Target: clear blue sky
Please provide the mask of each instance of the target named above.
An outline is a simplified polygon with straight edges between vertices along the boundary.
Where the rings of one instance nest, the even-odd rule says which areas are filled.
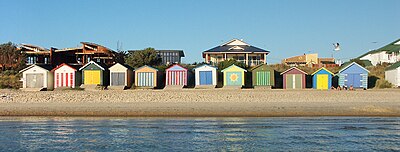
[[[268,57],[269,63],[277,63],[283,58],[313,52],[319,53],[319,57],[330,57],[333,49],[332,42],[340,42],[342,50],[334,56],[346,60],[360,55],[371,49],[375,49],[400,38],[400,0],[278,0],[274,1],[262,0],[139,0],[31,0],[2,0],[0,12],[1,21],[0,26],[0,42],[29,43],[49,48],[54,47],[61,48],[78,46],[81,41],[95,42],[116,50],[118,41],[122,42],[124,50],[141,49],[148,47],[153,47],[157,49],[184,49],[186,56],[182,61],[186,63],[203,61],[201,52],[216,46],[233,38],[243,39],[250,44],[271,51]]]

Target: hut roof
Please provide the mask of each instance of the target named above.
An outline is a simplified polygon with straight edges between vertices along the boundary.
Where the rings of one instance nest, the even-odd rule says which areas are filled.
[[[49,71],[51,71],[54,67],[52,65],[46,64],[34,64],[32,65],[31,65],[19,71],[19,73],[21,73],[34,67],[37,66],[44,70]]]
[[[217,69],[217,67],[206,64],[203,64],[198,66],[192,69],[195,70],[202,67],[206,67],[205,66]]]
[[[235,67],[240,69],[246,72],[248,71],[234,64],[232,64],[232,65],[220,71],[223,72],[231,68]]]
[[[100,69],[105,70],[106,67],[107,69],[107,65],[103,64],[105,63],[91,61],[89,62],[80,68],[79,70],[82,70],[86,67],[91,64],[94,64],[100,68]]]
[[[368,70],[355,62],[352,62],[352,63],[340,69],[338,73],[341,73],[342,72],[353,65],[355,65],[359,67],[368,72],[370,71]]]
[[[134,68],[126,64],[118,63],[113,64],[115,65],[110,66],[110,67],[114,66],[118,64],[130,70],[134,70]]]
[[[252,71],[260,68],[264,66],[268,69],[273,69],[266,64],[261,64],[259,65],[258,65],[250,69],[249,71]]]
[[[302,73],[307,74],[307,73],[295,67],[293,67],[281,73],[280,75],[282,75],[292,70],[296,70]]]
[[[166,69],[166,71],[169,70],[175,70],[179,69],[184,70],[188,70],[182,66],[178,64],[175,64]]]
[[[69,64],[63,63],[59,65],[51,70],[53,72],[58,69],[62,67],[63,66],[67,66],[75,70],[75,71],[79,70],[79,68],[83,65],[73,64],[69,65],[71,64]]]
[[[152,69],[156,71],[158,71],[158,69],[152,67],[147,65],[143,65],[145,66],[142,66],[134,70],[135,71],[142,69],[146,67]]]
[[[319,69],[310,75],[313,75],[317,73],[322,70],[324,70],[333,75],[335,74],[333,73],[324,67],[323,67]]]
[[[395,63],[385,69],[385,71],[393,70],[398,68],[399,66],[400,68],[400,61],[399,61]]]

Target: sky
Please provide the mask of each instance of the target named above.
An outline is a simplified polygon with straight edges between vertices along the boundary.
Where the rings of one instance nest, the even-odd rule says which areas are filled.
[[[75,47],[86,41],[100,44],[117,51],[117,43],[122,44],[122,50],[136,50],[151,47],[158,49],[180,49],[185,51],[184,63],[203,62],[202,52],[219,45],[234,38],[242,39],[251,45],[271,51],[267,58],[269,64],[278,63],[284,58],[309,53],[319,53],[319,57],[334,57],[344,61],[357,57],[370,50],[379,48],[400,38],[400,0],[63,0],[0,0],[2,7],[0,11],[0,43],[12,42],[18,44],[25,43],[32,44],[48,48],[52,47],[61,48]],[[341,50],[333,53],[333,43],[340,42]]]

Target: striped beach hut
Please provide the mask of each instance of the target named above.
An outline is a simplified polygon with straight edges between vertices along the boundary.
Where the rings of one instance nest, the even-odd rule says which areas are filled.
[[[347,65],[342,68],[341,69],[337,74],[339,77],[339,86],[344,86],[349,87],[353,86],[353,88],[360,88],[367,89],[368,85],[368,75],[369,71],[365,68],[355,62],[351,62],[353,63]]]
[[[248,71],[240,67],[233,64],[233,65],[230,66],[226,68],[221,71],[223,74],[223,82],[224,86],[244,86],[245,84],[245,72],[247,72]]]
[[[132,69],[129,65],[128,65],[117,63],[115,64],[109,68],[110,74],[110,86],[122,86],[128,88],[129,88],[132,86],[134,79],[133,67]]]
[[[195,75],[195,85],[198,86],[214,86],[214,88],[217,84],[217,68],[206,64],[199,66],[195,68],[194,67]]]
[[[282,76],[283,74],[283,89],[304,89],[306,86],[306,75],[307,73],[295,67],[293,67],[281,73]]]
[[[52,71],[54,74],[54,88],[66,87],[67,88],[78,88],[81,84],[82,76],[80,70],[79,72],[79,67],[80,69],[81,65],[75,65],[71,64],[71,65],[64,63],[62,63],[62,64],[53,69]]]
[[[138,88],[153,88],[157,87],[157,74],[158,70],[152,67],[145,65],[141,67],[140,67],[135,70],[135,87]]]
[[[96,85],[107,86],[109,83],[109,72],[106,65],[103,63],[93,62],[95,61],[90,61],[79,69],[82,73],[83,84],[86,85]]]
[[[187,81],[188,75],[187,77],[188,71],[188,70],[180,65],[179,64],[175,64],[165,70],[166,74],[166,86],[185,86],[187,85]]]
[[[52,72],[50,71],[54,68],[50,65],[49,65],[34,64],[20,71],[20,73],[22,73],[23,86],[22,86],[24,89],[51,90],[54,88],[54,76]]]
[[[332,77],[334,74],[325,68],[323,67],[312,73],[313,79],[312,77],[313,83],[313,88],[315,89],[319,89],[326,90],[331,88],[332,84]]]
[[[275,85],[275,73],[274,69],[273,69],[266,64],[262,64],[252,69],[252,82],[254,87],[270,87]]]

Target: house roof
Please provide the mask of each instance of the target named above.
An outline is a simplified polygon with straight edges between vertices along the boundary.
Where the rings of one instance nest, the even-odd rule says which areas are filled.
[[[31,65],[19,71],[19,73],[21,73],[34,67],[37,66],[47,71],[51,71],[54,67],[52,65],[46,64],[35,64]]]
[[[30,44],[25,44],[23,43],[19,45],[20,48],[24,48],[30,50],[38,52],[40,51],[49,52],[50,50],[46,48]]]
[[[332,75],[334,75],[334,73],[333,73],[324,67],[323,67],[319,69],[310,75],[315,75],[317,73],[322,70],[324,70],[331,74]]]
[[[71,64],[69,64],[63,63],[59,65],[51,70],[53,72],[58,69],[62,67],[63,66],[67,66],[75,70],[75,71],[79,70],[79,68],[83,65],[73,64],[69,65]]]
[[[369,72],[369,70],[368,70],[362,66],[356,63],[357,62],[352,62],[352,63],[347,65],[340,69],[338,73],[340,73],[348,68],[353,65],[359,66],[360,67],[366,71]]]
[[[252,46],[246,43],[241,40],[235,39],[232,40],[227,42],[219,46],[217,46],[208,50],[207,50],[202,53],[213,52],[220,52],[224,53],[235,52],[252,53],[258,53],[256,52],[264,53],[268,53],[271,51],[264,50],[257,47]]]
[[[359,58],[361,58],[369,54],[372,54],[385,51],[386,53],[399,52],[400,50],[400,39],[399,39],[395,41],[393,41],[393,42],[382,47],[378,49],[374,50],[372,50],[360,56]]]
[[[152,67],[147,65],[143,65],[145,66],[142,66],[134,70],[135,71],[139,70],[143,68],[147,67],[156,71],[158,71],[158,69]]]
[[[227,71],[225,70],[229,69],[233,67],[236,67],[243,70],[243,71],[247,72],[247,70],[240,67],[234,64],[232,64],[232,65],[220,71],[222,72]]]
[[[217,67],[206,64],[203,64],[198,66],[192,69],[195,70],[202,67],[206,66],[217,69]]]
[[[297,70],[302,73],[307,74],[307,73],[295,67],[291,67],[293,68],[288,69],[280,74],[281,75],[282,75],[292,70]]]
[[[107,65],[103,64],[105,63],[91,61],[89,62],[80,68],[79,69],[79,70],[83,70],[84,68],[91,64],[94,64],[100,68],[100,69],[105,70],[107,67]]]
[[[385,71],[393,70],[399,68],[400,66],[400,61],[399,61],[395,63],[385,69]]]
[[[105,48],[112,52],[116,52],[114,51],[113,50],[109,48],[95,43],[91,42],[81,42],[81,44],[86,45],[100,46]]]

